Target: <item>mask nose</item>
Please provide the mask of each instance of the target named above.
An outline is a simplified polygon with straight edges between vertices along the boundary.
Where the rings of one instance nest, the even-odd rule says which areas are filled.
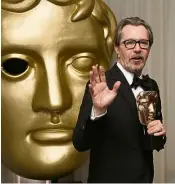
[[[65,75],[64,70],[61,66],[62,65],[58,66],[58,62],[54,62],[57,60],[56,59],[52,59],[48,58],[43,67],[38,67],[36,72],[37,80],[36,78],[35,92],[33,97],[33,101],[32,106],[34,111],[40,111],[44,110],[48,111],[52,113],[54,112],[61,113],[65,111],[71,107],[72,103],[72,98],[71,93],[68,86]]]
[[[154,110],[154,107],[152,103],[151,103],[148,108],[150,113],[152,112],[153,114]]]

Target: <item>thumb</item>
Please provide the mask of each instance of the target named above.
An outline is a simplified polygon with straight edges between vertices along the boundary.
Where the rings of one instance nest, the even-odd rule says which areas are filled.
[[[112,90],[113,92],[117,93],[118,90],[121,84],[121,83],[122,82],[119,81],[115,82],[115,83]]]

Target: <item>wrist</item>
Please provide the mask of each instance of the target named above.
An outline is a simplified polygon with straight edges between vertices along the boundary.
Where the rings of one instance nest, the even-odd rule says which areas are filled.
[[[94,113],[95,116],[99,116],[105,113],[107,110],[106,108],[101,108],[93,107]]]

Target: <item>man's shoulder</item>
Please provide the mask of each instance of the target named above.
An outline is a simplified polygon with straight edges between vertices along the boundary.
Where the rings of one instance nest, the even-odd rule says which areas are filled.
[[[110,67],[110,68],[106,70],[105,74],[106,76],[110,76],[112,73],[116,73],[117,67],[115,63],[114,65]]]
[[[158,85],[155,79],[154,79],[150,77],[151,82],[155,85],[158,86]]]
[[[149,76],[150,83],[152,87],[152,89],[157,91],[158,90],[159,90],[158,84],[156,80],[150,77]]]

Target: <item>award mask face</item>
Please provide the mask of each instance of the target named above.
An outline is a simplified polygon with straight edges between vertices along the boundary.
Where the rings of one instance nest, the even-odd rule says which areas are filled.
[[[110,11],[110,21],[105,25],[102,15],[96,17],[91,15],[94,10],[95,1],[89,0],[84,3],[81,8],[80,1],[66,1],[36,0],[36,2],[30,0],[28,7],[22,2],[24,6],[16,6],[4,1],[2,3],[2,73],[2,162],[10,169],[17,174],[27,178],[36,179],[48,179],[54,177],[61,177],[71,172],[79,166],[83,161],[85,155],[76,151],[72,144],[72,133],[75,126],[86,84],[89,78],[89,72],[93,64],[98,64],[108,68],[112,50],[112,43],[115,33],[115,19]],[[15,4],[21,4],[18,0]]]
[[[155,91],[142,91],[144,92],[140,92],[140,93],[137,97],[138,113],[141,124],[146,125],[148,125],[150,121],[153,121],[155,117],[156,109],[156,105],[158,98],[157,92]]]

